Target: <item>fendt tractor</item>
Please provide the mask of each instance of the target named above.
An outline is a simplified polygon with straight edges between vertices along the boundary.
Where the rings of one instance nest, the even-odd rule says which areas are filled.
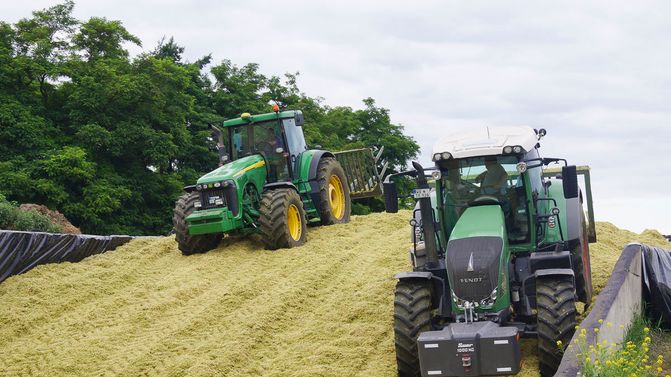
[[[381,180],[376,167],[383,149],[375,157],[369,148],[334,153],[324,150],[308,148],[303,133],[304,117],[301,111],[284,111],[275,104],[271,113],[256,115],[245,113],[239,118],[223,121],[223,129],[212,126],[220,158],[219,168],[199,178],[195,185],[185,187],[186,192],[176,203],[173,222],[179,249],[186,255],[205,252],[214,248],[220,243],[224,234],[259,233],[267,249],[289,248],[301,245],[306,241],[306,224],[326,225],[349,222],[352,200],[381,195]]]
[[[578,300],[588,306],[593,298],[588,242],[596,242],[588,167],[569,166],[565,159],[540,157],[540,141],[547,131],[523,127],[510,127],[450,136],[435,144],[432,158],[436,165],[426,169],[414,161],[413,170],[391,175],[383,183],[387,212],[398,212],[398,198],[394,178],[400,176],[416,177],[417,187],[413,194],[417,204],[411,223],[414,244],[409,253],[414,271],[397,274],[394,308],[396,357],[399,376],[480,376],[517,374],[521,367],[520,337],[537,337],[540,374],[545,377],[554,375],[561,360],[562,351],[558,345],[568,345],[575,330]],[[584,199],[588,205],[589,224],[582,209]],[[578,181],[579,175],[584,176],[585,196]]]

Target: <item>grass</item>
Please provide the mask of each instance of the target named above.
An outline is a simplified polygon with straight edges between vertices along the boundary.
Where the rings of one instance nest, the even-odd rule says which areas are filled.
[[[408,269],[408,210],[395,215],[381,214],[354,217],[350,224],[309,229],[307,245],[299,248],[266,252],[257,240],[227,240],[218,248],[206,254],[185,257],[180,254],[172,237],[138,239],[112,252],[92,257],[75,264],[65,263],[40,266],[23,275],[11,277],[0,285],[0,375],[93,375],[298,376],[396,376],[393,336],[393,308],[394,274]],[[624,244],[636,240],[649,243],[661,242],[653,231],[640,235],[620,230],[609,224],[598,223],[600,243],[591,246],[597,292],[603,287]],[[537,377],[536,341],[524,339],[524,368],[519,377]]]
[[[621,344],[605,342],[587,346],[585,338],[589,329],[581,328],[578,337],[571,346],[579,349],[578,357],[582,364],[582,376],[587,377],[651,377],[664,376],[665,358],[663,354],[657,354],[651,349],[653,336],[649,322],[642,316],[638,316],[627,330],[626,336]],[[610,324],[603,328],[607,331]]]
[[[671,332],[658,329],[651,332],[651,336],[652,340],[650,344],[650,353],[653,355],[663,355],[664,360],[671,361]],[[663,366],[662,375],[671,375],[671,365],[668,363]]]

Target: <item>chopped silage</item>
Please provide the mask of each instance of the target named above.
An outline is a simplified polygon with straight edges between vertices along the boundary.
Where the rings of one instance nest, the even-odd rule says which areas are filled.
[[[394,273],[408,269],[408,211],[394,215],[378,214],[353,218],[350,224],[309,229],[307,245],[299,248],[267,252],[255,239],[227,240],[217,249],[206,254],[184,257],[178,251],[173,238],[139,239],[112,252],[92,257],[79,263],[43,265],[23,275],[12,277],[0,285],[0,374],[22,375],[142,375],[303,376],[394,376],[393,305]],[[645,233],[641,236],[617,229],[609,224],[598,224],[600,243],[592,246],[595,288],[602,288],[624,244],[635,240],[660,245],[663,239],[660,234]],[[536,376],[535,343],[524,341],[525,367],[521,376]]]

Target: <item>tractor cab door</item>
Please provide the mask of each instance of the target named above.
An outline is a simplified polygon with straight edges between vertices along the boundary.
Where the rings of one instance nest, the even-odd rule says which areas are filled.
[[[284,134],[286,139],[287,151],[289,155],[289,161],[292,172],[298,172],[298,163],[300,154],[308,149],[301,124],[297,123],[295,118],[291,118],[287,119],[283,119],[283,124]]]
[[[291,181],[291,175],[289,167],[289,155],[282,128],[279,123],[275,121],[260,123],[253,125],[252,140],[253,150],[263,155],[268,165],[267,168],[268,173],[267,180],[270,183],[285,181]]]

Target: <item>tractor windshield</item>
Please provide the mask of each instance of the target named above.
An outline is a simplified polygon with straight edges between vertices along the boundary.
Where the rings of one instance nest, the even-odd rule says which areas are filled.
[[[232,159],[236,160],[243,157],[255,154],[262,154],[269,166],[269,173],[268,182],[282,181],[290,179],[287,164],[288,156],[281,126],[277,121],[268,121],[270,122],[255,123],[231,128],[231,139]]]
[[[443,190],[442,195],[447,207],[448,224],[452,227],[467,207],[486,202],[500,204],[504,212],[510,243],[528,242],[529,231],[524,181],[518,172],[516,166],[519,161],[517,156],[485,156],[454,160],[441,161],[440,166],[443,178]]]

